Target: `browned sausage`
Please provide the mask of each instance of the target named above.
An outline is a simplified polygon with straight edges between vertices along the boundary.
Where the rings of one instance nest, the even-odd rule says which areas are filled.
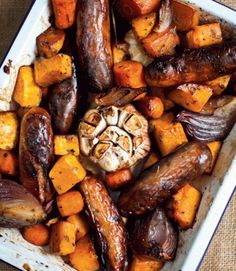
[[[53,161],[53,135],[51,125],[51,120],[49,115],[47,111],[42,108],[38,107],[34,107],[27,112],[24,116],[21,123],[19,155],[20,181],[26,188],[39,199],[42,204],[46,203],[52,198],[51,189],[48,177],[48,172],[51,165]]]
[[[190,181],[201,175],[211,166],[212,158],[211,152],[205,144],[198,142],[193,142],[188,144],[187,144],[179,149],[174,153],[164,158],[158,163],[154,164],[151,168],[144,171],[140,176],[133,186],[123,192],[119,200],[119,205],[121,212],[124,216],[133,215],[139,215],[154,209],[157,205],[162,203],[171,195],[180,189],[186,181]]]
[[[145,71],[145,79],[149,86],[167,87],[179,85],[183,83],[192,82],[198,82],[211,80],[217,77],[225,74],[229,74],[236,70],[236,41],[229,41],[231,42],[226,42],[219,46],[215,46],[202,48],[198,49],[189,49],[182,52],[173,56],[165,56],[155,59],[152,63],[148,65]]]
[[[109,4],[109,0],[79,0],[78,3],[77,34],[77,44],[80,68],[89,84],[92,88],[98,91],[101,91],[108,88],[112,86],[112,66],[113,62],[110,39],[110,25]]]
[[[102,183],[94,177],[87,177],[80,185],[80,189],[84,196],[86,205],[90,215],[92,221],[96,230],[98,240],[101,250],[102,254],[107,255],[110,265],[111,270],[116,271],[122,271],[126,269],[127,261],[127,251],[126,232],[121,218],[116,208]]]

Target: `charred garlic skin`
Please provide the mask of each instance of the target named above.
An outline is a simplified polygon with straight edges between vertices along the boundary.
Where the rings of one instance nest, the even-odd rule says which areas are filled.
[[[148,121],[131,105],[129,104],[120,108],[113,106],[91,109],[87,111],[79,126],[78,130],[80,141],[81,151],[83,155],[88,156],[91,161],[99,165],[104,171],[111,172],[123,168],[133,166],[138,161],[146,156],[150,149],[150,140],[148,134]]]

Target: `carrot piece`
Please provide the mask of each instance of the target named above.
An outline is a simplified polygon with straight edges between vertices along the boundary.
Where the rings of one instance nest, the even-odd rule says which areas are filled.
[[[62,217],[69,216],[73,215],[77,213],[78,213],[83,210],[84,206],[84,204],[82,196],[80,192],[78,191],[69,191],[64,194],[58,195],[57,198],[57,205],[60,213]]]
[[[148,256],[134,256],[134,257],[131,264],[129,271],[157,271],[161,270],[162,267],[164,263],[159,260],[147,257]]]
[[[232,75],[224,75],[226,76],[222,76],[215,79],[211,81],[207,81],[206,84],[207,85],[213,90],[213,95],[220,95],[227,87],[229,83],[231,76]]]
[[[77,214],[70,216],[67,218],[67,222],[71,223],[75,226],[76,230],[76,241],[77,241],[86,235],[89,231],[89,225],[84,215],[80,214]]]
[[[146,1],[140,0],[118,0],[116,6],[117,9],[120,15],[126,19],[128,21],[132,19],[149,13],[158,9],[159,5],[160,7],[161,0],[144,0]]]
[[[151,90],[151,96],[156,96],[160,98],[164,106],[164,111],[167,111],[171,109],[175,106],[174,102],[167,98],[166,89],[156,87],[152,87]]]
[[[212,154],[212,164],[210,168],[206,173],[211,174],[215,165],[218,155],[222,145],[222,142],[218,141],[213,141],[215,142],[211,142],[207,143],[207,145],[209,148]]]
[[[61,29],[65,29],[70,27],[74,24],[75,20],[76,8],[76,0],[52,0],[52,5],[55,17],[55,23],[57,28]]]
[[[15,154],[11,151],[0,150],[0,171],[1,173],[13,176],[16,176],[18,167],[18,160]]]
[[[211,88],[205,85],[204,85],[188,83],[186,84],[180,85],[180,86],[175,89],[174,89],[169,93],[168,98],[170,99],[177,104],[178,104],[191,111],[196,112],[200,112],[211,96],[212,96],[213,92]]]
[[[164,106],[160,98],[156,97],[145,96],[145,97],[140,100],[137,101],[136,104],[138,108],[146,117],[155,119],[161,117],[164,111]]]
[[[30,243],[35,245],[38,246],[44,246],[48,245],[49,241],[49,228],[42,224],[36,224],[34,225],[28,226],[23,228],[22,233],[23,238]]]
[[[171,215],[174,219],[179,225],[181,229],[185,230],[193,226],[193,225],[197,210],[200,204],[201,196],[201,192],[199,191],[188,183],[187,183],[174,195],[173,195],[168,207],[166,208],[170,209]]]
[[[132,174],[130,170],[131,169],[121,169],[115,172],[111,172],[106,174],[106,182],[109,188],[114,189],[114,190],[119,188],[124,185],[128,183],[132,180]]]
[[[122,61],[114,65],[113,69],[114,73],[114,77],[116,85],[124,87],[138,88],[145,87],[146,83],[144,77],[144,73],[142,64],[138,62],[134,61]]]
[[[75,251],[75,240],[76,230],[74,225],[68,222],[64,221],[60,221],[52,225],[51,230],[51,234],[49,243],[50,251],[57,254],[62,256],[67,255]]]
[[[210,24],[206,24],[197,26],[195,26],[193,30],[189,31],[186,36],[187,43],[189,48],[198,48],[206,46],[208,46],[221,43],[223,40],[220,24],[218,23],[214,23]]]
[[[92,242],[89,236],[87,235],[81,239],[77,242],[75,250],[72,254],[69,255],[69,258],[72,265],[76,270],[83,271],[94,271],[99,269],[99,265],[98,256],[97,256]]]

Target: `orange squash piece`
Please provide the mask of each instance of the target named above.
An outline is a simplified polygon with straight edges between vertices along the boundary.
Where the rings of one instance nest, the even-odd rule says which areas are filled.
[[[159,161],[160,159],[159,155],[154,151],[151,150],[151,151],[148,156],[148,157],[143,166],[143,170],[144,170],[150,167]]]
[[[211,174],[214,168],[216,161],[218,157],[218,155],[222,145],[222,142],[218,141],[213,141],[215,142],[211,142],[207,143],[207,145],[209,148],[211,152],[212,156],[212,164],[210,168],[206,173]]]
[[[222,76],[215,79],[211,81],[207,81],[206,84],[207,85],[213,90],[213,95],[218,96],[216,95],[221,95],[222,93],[227,87],[229,83],[231,76],[232,75],[224,75],[226,76]]]
[[[163,266],[163,262],[162,262],[159,260],[158,260],[144,256],[134,256],[134,257],[131,264],[129,271],[160,271]]]
[[[80,152],[79,147],[78,135],[55,135],[54,138],[54,154],[57,155],[65,155],[69,153],[71,153],[75,155],[76,156],[78,156]]]
[[[162,118],[150,120],[149,123],[149,128],[151,132],[155,130],[153,129],[158,129],[162,128],[164,129],[170,127],[175,117],[173,113],[171,112],[167,112],[169,113],[165,113],[160,117]]]
[[[118,63],[126,59],[129,53],[128,51],[128,47],[129,47],[127,43],[123,42],[123,43],[114,44],[112,45],[113,61],[114,64]]]
[[[89,231],[89,225],[84,215],[82,214],[74,214],[76,215],[69,216],[67,219],[68,222],[73,224],[75,226],[76,230],[76,241],[77,241],[86,235]]]

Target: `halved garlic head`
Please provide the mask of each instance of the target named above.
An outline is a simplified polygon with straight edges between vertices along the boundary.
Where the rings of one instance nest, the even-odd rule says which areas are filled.
[[[109,172],[124,168],[133,166],[137,161],[145,157],[148,153],[150,149],[150,140],[148,134],[148,121],[131,105],[129,104],[123,107],[119,107],[111,106],[88,110],[80,124],[78,130],[80,141],[80,146],[82,154],[89,157],[91,161],[97,164],[104,170]]]

